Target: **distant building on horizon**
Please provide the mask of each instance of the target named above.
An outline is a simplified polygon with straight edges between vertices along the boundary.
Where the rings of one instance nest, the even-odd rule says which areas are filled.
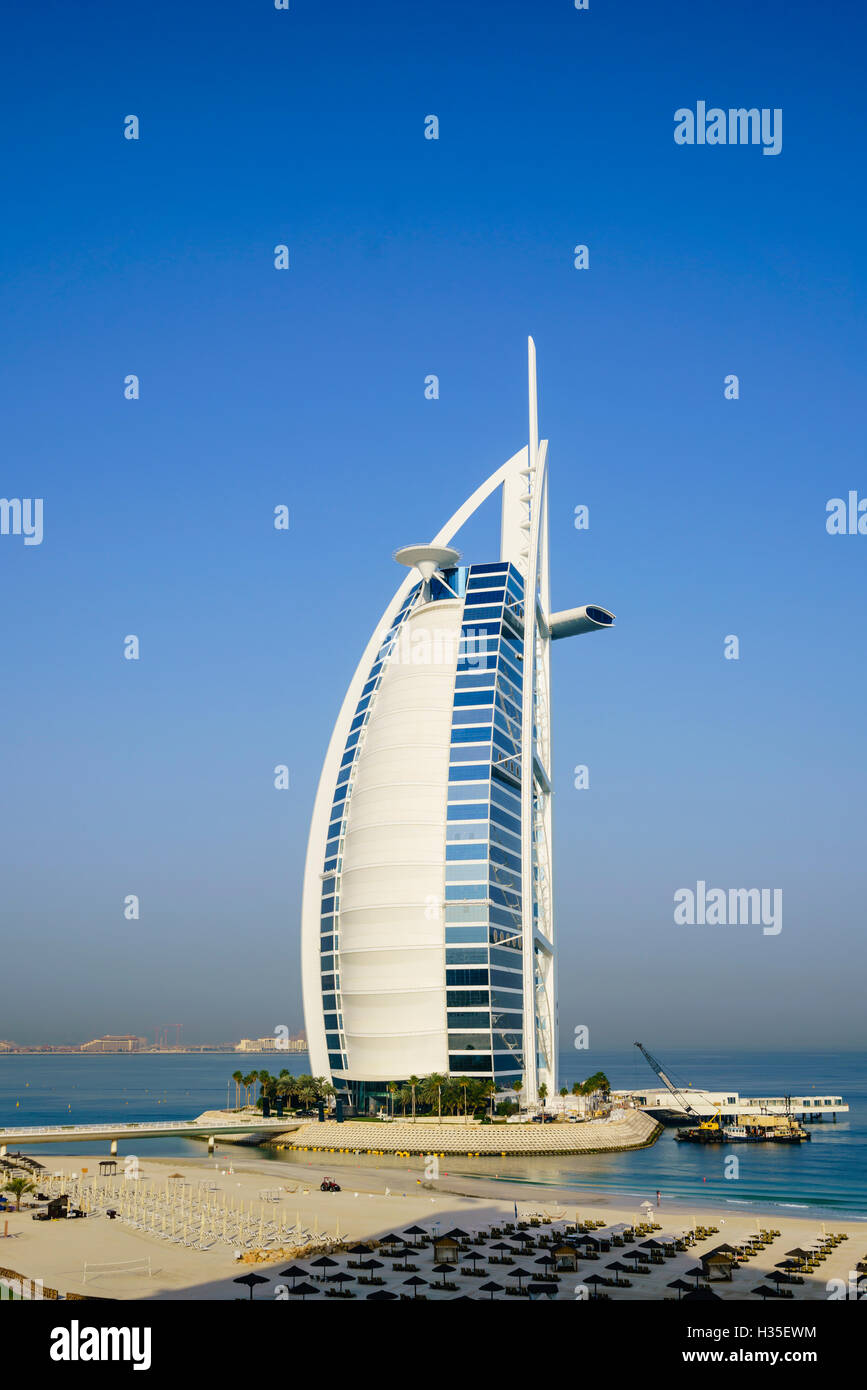
[[[267,1037],[255,1039],[243,1038],[234,1047],[235,1052],[254,1053],[272,1052],[279,1053],[285,1053],[290,1052],[299,1053],[307,1051],[307,1041],[302,1035],[296,1038],[288,1039],[272,1035]]]
[[[128,1053],[146,1050],[148,1046],[148,1042],[146,1038],[134,1035],[104,1035],[81,1045],[78,1051],[86,1053]]]

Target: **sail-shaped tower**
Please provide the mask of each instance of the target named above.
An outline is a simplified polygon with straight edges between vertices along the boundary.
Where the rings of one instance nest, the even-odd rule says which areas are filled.
[[[493,1079],[500,1088],[522,1080],[527,1103],[536,1102],[542,1082],[552,1094],[557,1084],[557,1008],[552,873],[550,642],[612,626],[613,614],[594,604],[552,614],[549,593],[547,502],[547,441],[538,439],[535,348],[529,339],[529,443],[492,474],[456,511],[429,544],[405,547],[394,558],[410,569],[376,627],[349,686],[328,747],[316,797],[306,859],[302,913],[303,1000],[311,1068],[363,1111],[387,1099],[387,1084],[433,1073]],[[451,543],[468,518],[498,489],[502,494],[500,551],[497,559],[465,565]]]

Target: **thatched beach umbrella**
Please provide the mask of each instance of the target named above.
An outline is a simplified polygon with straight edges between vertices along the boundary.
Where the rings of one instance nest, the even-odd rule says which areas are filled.
[[[366,1295],[367,1301],[386,1301],[399,1300],[399,1295],[396,1293],[387,1289],[380,1289]]]
[[[667,1286],[678,1290],[678,1300],[680,1300],[681,1294],[684,1292],[691,1292],[693,1287],[680,1278],[678,1278],[670,1282],[669,1282]]]
[[[509,1270],[506,1277],[518,1279],[519,1289],[521,1288],[521,1281],[524,1279],[531,1279],[534,1277],[532,1272],[519,1268],[515,1270]]]
[[[293,1289],[296,1279],[301,1278],[306,1278],[308,1272],[296,1264],[280,1272],[280,1278],[291,1278],[293,1282]]]
[[[404,1234],[413,1236],[414,1238],[413,1244],[418,1244],[418,1236],[426,1236],[427,1234],[426,1230],[418,1225],[415,1225],[405,1229]]]
[[[480,1287],[482,1291],[489,1292],[491,1301],[493,1301],[494,1293],[503,1291],[505,1287],[493,1281],[490,1281]]]
[[[248,1285],[250,1294],[251,1301],[253,1297],[253,1289],[255,1285],[270,1282],[269,1278],[253,1273],[248,1273],[233,1280],[234,1283]]]
[[[442,1285],[445,1285],[445,1274],[455,1272],[456,1266],[446,1263],[441,1263],[433,1266],[432,1272],[442,1274]]]
[[[618,1276],[620,1272],[629,1272],[629,1267],[619,1261],[615,1261],[606,1265],[606,1269],[613,1270],[615,1273],[615,1282],[618,1286],[621,1282]]]
[[[771,1288],[766,1285],[760,1285],[750,1291],[753,1294],[760,1296],[763,1300],[769,1297],[774,1297],[778,1296],[776,1290]]]
[[[289,1290],[290,1294],[299,1296],[303,1299],[308,1295],[313,1294],[315,1295],[318,1291],[315,1287],[305,1282],[303,1282],[294,1286]]]
[[[429,1282],[417,1275],[414,1275],[403,1281],[404,1284],[413,1287],[413,1297],[417,1296],[418,1287],[425,1285]]]

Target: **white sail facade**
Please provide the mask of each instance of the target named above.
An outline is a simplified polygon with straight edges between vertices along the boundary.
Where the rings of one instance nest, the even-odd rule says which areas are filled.
[[[534,346],[529,340],[530,441],[472,494],[427,546],[409,547],[395,556],[411,568],[370,639],[346,695],[326,754],[310,828],[302,910],[302,967],[305,1020],[313,1074],[327,1077],[362,1110],[385,1099],[387,1083],[435,1072],[494,1079],[502,1087],[520,1079],[531,1104],[543,1083],[552,1094],[557,1084],[557,1011],[551,849],[550,641],[612,625],[613,615],[595,605],[551,615],[548,577],[547,442],[537,440]],[[502,493],[501,545],[497,560],[464,565],[450,543],[470,515],[499,488]]]

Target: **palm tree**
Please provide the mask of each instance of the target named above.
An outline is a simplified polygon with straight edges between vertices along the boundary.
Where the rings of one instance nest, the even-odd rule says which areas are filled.
[[[469,1078],[463,1076],[457,1078],[455,1084],[463,1093],[464,1120],[466,1124],[468,1118],[467,1113],[467,1090],[471,1083]]]
[[[30,1179],[23,1177],[17,1177],[5,1182],[3,1190],[12,1193],[16,1200],[16,1212],[20,1210],[21,1199],[24,1194],[35,1190],[35,1185]]]
[[[412,1100],[412,1121],[416,1122],[416,1090],[422,1083],[420,1078],[414,1074],[408,1078],[407,1084],[410,1088]]]
[[[232,1075],[232,1080],[234,1080],[236,1088],[236,1109],[240,1109],[240,1088],[243,1080],[243,1076],[241,1070],[236,1070]]]
[[[317,1093],[317,1084],[315,1079],[309,1074],[301,1074],[296,1083],[296,1089],[299,1100],[303,1106],[308,1108],[318,1098]]]
[[[519,1117],[521,1112],[520,1105],[520,1094],[523,1084],[521,1079],[513,1081],[512,1088],[516,1093],[517,1111]]]
[[[498,1087],[493,1079],[484,1083],[483,1094],[490,1099],[490,1117],[493,1121],[494,1109],[494,1096],[496,1095]]]
[[[444,1074],[433,1073],[425,1080],[422,1092],[423,1099],[432,1106],[435,1098],[438,1106],[438,1120],[442,1121],[442,1087],[446,1084],[448,1079]]]
[[[296,1080],[286,1068],[281,1070],[278,1080],[278,1095],[283,1097],[289,1102],[291,1108],[291,1103],[297,1084]]]
[[[394,1110],[395,1102],[398,1092],[398,1088],[395,1082],[390,1082],[387,1086],[387,1090],[389,1094],[391,1102],[391,1116],[394,1120]]]

